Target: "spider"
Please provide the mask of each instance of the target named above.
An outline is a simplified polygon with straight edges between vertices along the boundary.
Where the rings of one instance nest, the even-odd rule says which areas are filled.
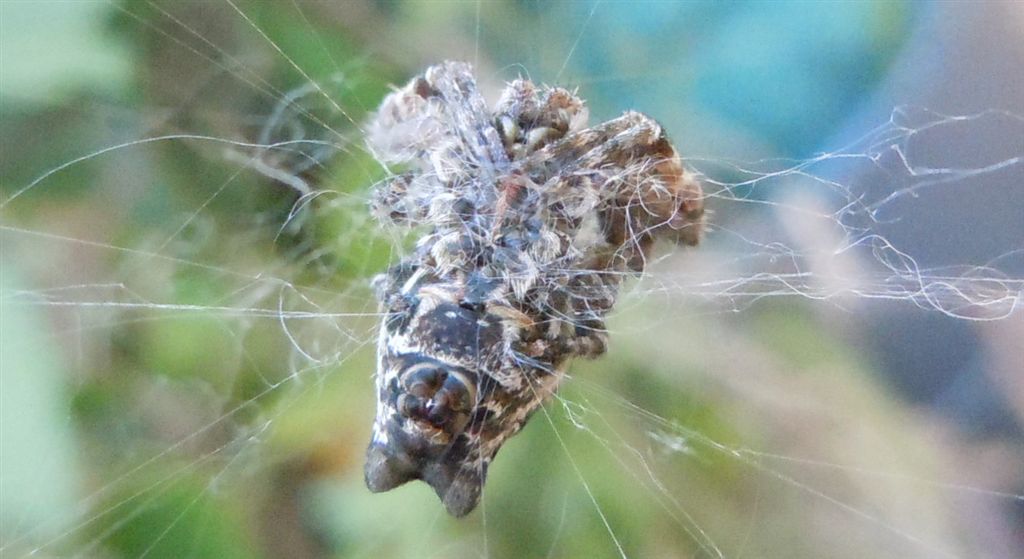
[[[586,103],[573,92],[520,79],[509,83],[492,109],[479,93],[469,64],[447,61],[432,67],[386,97],[368,126],[367,144],[379,161],[408,169],[375,187],[371,209],[386,226],[412,228],[422,233],[412,253],[374,281],[385,318],[379,332],[376,380],[377,410],[365,466],[365,481],[372,492],[386,491],[417,478],[431,485],[451,516],[465,516],[477,505],[491,460],[502,446],[556,390],[573,357],[597,357],[607,350],[604,316],[612,309],[623,278],[642,273],[656,237],[668,237],[689,245],[697,244],[703,228],[703,194],[697,178],[685,169],[658,122],[635,111],[589,128]]]

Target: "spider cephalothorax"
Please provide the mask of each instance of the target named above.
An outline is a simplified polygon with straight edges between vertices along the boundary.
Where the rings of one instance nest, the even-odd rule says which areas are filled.
[[[519,329],[504,308],[467,304],[457,284],[444,283],[420,267],[397,288],[387,287],[396,277],[395,270],[382,282],[385,289],[395,289],[384,298],[388,314],[380,333],[377,382],[378,408],[373,437],[367,455],[366,480],[373,491],[385,491],[411,479],[425,479],[437,492],[449,511],[457,517],[469,512],[476,505],[489,462],[506,437],[518,431],[541,399],[553,389],[549,379],[557,378],[541,368],[532,368],[525,362],[512,367]],[[533,387],[524,387],[526,373],[535,378]]]
[[[462,516],[476,507],[490,461],[507,438],[519,431],[533,412],[554,392],[570,359],[577,356],[595,357],[606,350],[604,317],[614,304],[623,277],[643,270],[656,236],[667,236],[691,245],[698,241],[704,221],[700,184],[685,170],[658,123],[634,111],[589,129],[584,101],[562,88],[539,88],[525,79],[511,82],[494,108],[489,110],[478,92],[468,64],[448,62],[431,68],[385,99],[369,128],[369,147],[382,162],[405,164],[409,170],[376,187],[373,208],[384,223],[423,228],[416,250],[377,281],[378,292],[386,315],[379,334],[377,375],[378,409],[367,457],[366,478],[371,491],[384,491],[412,479],[423,479],[434,488],[451,514]]]

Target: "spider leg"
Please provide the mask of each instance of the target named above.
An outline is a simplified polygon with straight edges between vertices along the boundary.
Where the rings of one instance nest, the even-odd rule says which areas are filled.
[[[566,349],[579,356],[597,357],[606,351],[608,337],[603,317],[611,310],[623,279],[644,269],[657,237],[668,237],[687,244],[697,244],[703,224],[703,204],[701,187],[695,177],[684,169],[678,155],[656,121],[639,113],[627,112],[623,116],[588,129],[573,132],[533,153],[522,166],[545,194],[549,226],[572,237],[579,255],[564,286],[567,302],[561,313],[567,315],[571,326]],[[596,224],[596,239],[585,241],[584,224],[588,218]]]
[[[699,183],[694,176],[683,168],[680,158],[657,122],[640,113],[628,112],[618,118],[568,136],[535,153],[528,162],[529,168],[542,170],[540,180],[553,185],[552,202],[572,196],[567,190],[589,189],[595,194],[592,198],[605,242],[616,248],[630,270],[642,271],[656,236],[670,237],[686,244],[697,244],[703,227],[703,194]]]
[[[485,102],[478,90],[469,64],[457,62],[446,62],[429,68],[406,85],[387,96],[368,126],[368,144],[375,155],[384,162],[410,163],[419,160],[429,161],[440,176],[448,176],[457,165],[484,169],[497,167],[499,171],[508,167],[508,160],[497,132],[493,125]]]

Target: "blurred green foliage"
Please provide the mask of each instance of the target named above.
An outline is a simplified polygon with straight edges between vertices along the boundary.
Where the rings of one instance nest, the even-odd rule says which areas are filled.
[[[465,521],[448,519],[423,483],[372,496],[362,487],[361,460],[372,418],[375,311],[367,280],[392,262],[403,240],[384,237],[366,212],[365,191],[387,174],[360,149],[358,125],[393,83],[401,83],[422,61],[445,56],[446,40],[474,46],[475,4],[362,2],[335,4],[239,2],[251,24],[230,6],[198,2],[73,3],[3,4],[2,192],[5,199],[40,175],[83,155],[144,137],[201,135],[125,147],[62,169],[4,208],[3,417],[3,525],[5,551],[104,557],[618,557],[615,540],[631,557],[784,557],[881,557],[907,543],[846,516],[820,517],[821,500],[800,488],[803,483],[838,491],[844,502],[906,520],[885,487],[833,472],[780,473],[734,448],[758,448],[840,462],[858,454],[892,472],[927,470],[934,451],[905,442],[919,429],[863,375],[863,366],[804,310],[785,306],[758,307],[737,320],[718,315],[697,320],[682,302],[638,304],[616,317],[612,355],[598,362],[577,364],[563,392],[501,454],[492,469],[481,511]],[[512,63],[536,60],[540,72],[554,78],[574,33],[559,34],[558,49],[518,48],[518,26],[541,37],[581,26],[580,6],[502,2],[481,15],[481,57]],[[304,158],[231,145],[255,139],[281,97],[313,79],[339,107],[314,93],[297,102],[310,116],[287,115],[295,136],[337,144],[339,153],[304,175],[324,191],[300,204],[297,192],[248,168],[245,161],[266,156],[286,170]],[[587,33],[579,57],[585,67],[599,57],[603,35]],[[938,539],[945,521],[943,508],[919,528]],[[856,417],[829,416],[837,393]],[[597,97],[621,110],[622,97],[594,85]],[[819,122],[844,110],[831,105],[827,111],[806,113]],[[899,28],[874,28],[889,45]],[[860,59],[873,76],[884,62]],[[722,54],[721,71],[738,61]]]

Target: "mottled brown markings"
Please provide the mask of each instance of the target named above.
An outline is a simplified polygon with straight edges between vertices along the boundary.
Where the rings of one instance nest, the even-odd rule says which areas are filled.
[[[368,144],[383,163],[405,165],[410,169],[375,188],[373,211],[385,225],[417,228],[422,234],[415,251],[377,281],[381,303],[390,314],[382,326],[377,377],[378,413],[365,467],[369,489],[382,492],[414,478],[431,484],[451,514],[462,516],[476,507],[489,463],[501,447],[555,391],[572,357],[599,357],[608,347],[603,317],[613,308],[623,278],[643,271],[657,236],[695,245],[703,228],[703,195],[697,179],[686,170],[658,123],[635,111],[588,129],[586,104],[571,91],[537,86],[524,79],[511,82],[493,110],[488,110],[466,63],[447,62],[434,66],[386,98],[368,128]]]

